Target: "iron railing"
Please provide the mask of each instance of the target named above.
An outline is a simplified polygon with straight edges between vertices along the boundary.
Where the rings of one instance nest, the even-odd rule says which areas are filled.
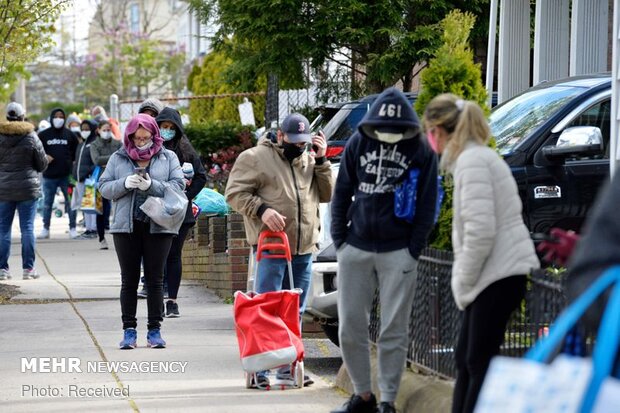
[[[423,372],[445,378],[454,378],[456,374],[454,354],[460,328],[462,313],[456,306],[452,294],[450,281],[453,256],[451,252],[426,248],[420,258],[418,266],[418,279],[410,322],[410,344],[408,354],[408,362]],[[513,314],[506,330],[505,341],[501,348],[500,352],[505,355],[518,357],[523,355],[539,337],[547,333],[550,325],[567,303],[564,292],[562,275],[540,270],[529,275],[526,295],[520,306]],[[371,318],[370,339],[376,343],[380,329],[380,305],[377,294]]]

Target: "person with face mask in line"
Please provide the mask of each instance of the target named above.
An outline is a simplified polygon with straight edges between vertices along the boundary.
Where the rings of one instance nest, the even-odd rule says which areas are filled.
[[[113,138],[111,123],[105,119],[98,123],[97,133],[97,137],[91,146],[91,157],[94,164],[101,167],[105,170],[111,155],[117,151],[121,147],[121,143]],[[97,215],[96,220],[97,233],[99,238],[100,248],[104,250],[108,249],[108,245],[105,236],[105,229],[106,223],[109,219],[111,209],[111,205],[109,199],[103,198],[103,213]]]
[[[486,117],[477,103],[462,99],[452,94],[441,94],[430,101],[424,112],[424,123],[429,142],[441,156],[440,168],[454,177],[452,235],[454,255],[451,279],[452,292],[457,306],[463,313],[460,334],[454,351],[457,373],[452,405],[452,413],[468,413],[474,411],[481,387],[492,357],[498,354],[505,337],[506,326],[512,312],[519,306],[526,291],[526,275],[540,266],[529,231],[523,221],[521,201],[516,183],[509,167],[498,153],[487,146],[491,133]]]
[[[409,321],[417,283],[418,259],[434,224],[437,192],[437,157],[423,139],[419,119],[404,94],[392,86],[378,96],[347,143],[342,156],[332,203],[331,235],[337,250],[339,337],[343,360],[353,384],[354,393],[346,404],[331,413],[394,413],[396,399],[405,365],[409,340]],[[377,288],[381,305],[380,318],[381,329],[377,338],[378,384],[380,392],[380,405],[371,390],[370,357],[368,334],[369,318]],[[416,170],[415,215],[402,217],[395,213],[395,192]]]
[[[74,113],[71,113],[67,118],[66,122],[66,126],[69,130],[75,134],[78,139],[78,142],[82,142],[81,131],[81,124],[82,122],[78,115]]]
[[[317,135],[311,135],[308,120],[298,112],[286,116],[277,133],[277,142],[262,138],[256,146],[246,150],[240,154],[231,170],[225,193],[227,202],[238,212],[243,215],[247,240],[255,252],[260,232],[266,230],[286,232],[290,246],[294,287],[303,289],[300,299],[300,315],[304,312],[311,275],[312,255],[318,242],[320,222],[318,210],[320,202],[329,202],[332,194],[333,182],[330,162],[325,158],[327,144],[322,131]],[[257,293],[290,289],[287,273],[287,263],[285,259],[265,259],[257,262]],[[255,388],[265,389],[270,387],[268,372],[264,371],[256,374]],[[286,367],[277,371],[276,379],[290,381],[292,377]],[[304,386],[314,383],[309,377],[304,377]],[[315,157],[311,155],[308,148],[313,145],[316,149]]]
[[[42,145],[34,130],[33,124],[25,121],[25,111],[21,104],[12,101],[7,107],[6,121],[0,121],[0,282],[12,278],[8,262],[11,255],[11,243],[13,222],[17,211],[20,227],[23,280],[38,279],[39,275],[35,268],[35,246],[34,225],[37,201],[41,191],[39,173],[47,167],[48,162]]]
[[[72,209],[77,210],[80,208],[85,189],[85,185],[84,181],[91,176],[95,168],[95,165],[92,160],[90,152],[91,145],[95,140],[97,136],[96,132],[97,128],[97,124],[93,121],[89,120],[85,120],[81,123],[80,130],[80,142],[76,151],[73,173],[76,183],[72,201]],[[85,231],[77,239],[90,239],[95,237],[97,233],[96,228],[96,218],[95,214],[86,212],[84,215]]]
[[[65,199],[65,210],[69,216],[69,234],[71,239],[78,236],[76,228],[76,211],[71,210],[68,189],[70,177],[78,143],[76,135],[64,126],[66,115],[63,109],[57,108],[52,110],[50,117],[51,127],[40,133],[39,137],[43,145],[49,163],[48,167],[43,173],[43,181],[42,185],[44,197],[43,218],[43,229],[37,238],[44,239],[51,237],[49,231],[54,200],[58,187],[62,192]]]
[[[204,187],[207,181],[206,172],[198,155],[185,134],[180,115],[178,111],[166,106],[159,114],[156,119],[160,129],[160,133],[164,141],[164,147],[175,152],[181,165],[188,163],[193,168],[193,176],[191,180],[185,175],[186,189],[185,193],[189,201],[184,221],[179,230],[178,236],[174,237],[167,259],[164,276],[164,284],[168,290],[168,297],[165,307],[166,317],[180,317],[177,300],[177,296],[182,276],[182,250],[185,239],[191,227],[195,225],[195,220],[192,210],[192,200]]]
[[[115,212],[110,230],[113,234],[115,249],[120,264],[122,285],[120,295],[124,336],[119,346],[122,350],[136,348],[137,337],[136,326],[137,291],[140,275],[140,266],[142,261],[149,291],[147,299],[148,315],[147,346],[161,349],[167,345],[161,336],[160,326],[163,321],[161,307],[163,300],[162,288],[164,267],[173,237],[178,231],[160,226],[139,208],[150,197],[164,197],[166,188],[175,188],[181,191],[185,190],[185,183],[178,159],[174,152],[165,149],[155,119],[145,114],[138,114],[131,119],[126,128],[122,147],[110,156],[106,168],[99,181],[99,188],[103,197],[113,201],[115,205]]]

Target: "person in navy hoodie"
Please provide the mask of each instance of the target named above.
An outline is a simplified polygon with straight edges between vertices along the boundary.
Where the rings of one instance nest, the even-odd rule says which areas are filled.
[[[395,88],[389,88],[378,97],[358,126],[358,131],[349,139],[343,153],[332,201],[332,215],[331,234],[337,250],[338,270],[338,291],[339,337],[343,360],[354,386],[354,393],[344,406],[332,413],[377,412],[377,401],[371,390],[370,363],[368,335],[369,318],[376,288],[379,287],[381,308],[381,330],[377,341],[378,353],[378,383],[381,394],[380,413],[395,412],[394,404],[405,364],[408,345],[408,327],[417,278],[417,261],[434,223],[437,192],[437,156],[422,137],[419,119],[404,94]],[[412,223],[395,216],[395,189],[408,178],[411,169],[418,169],[415,211]]]
[[[69,216],[69,230],[70,238],[77,238],[76,223],[76,211],[71,210],[68,192],[69,181],[78,143],[78,139],[72,131],[65,127],[66,114],[63,109],[57,108],[52,110],[50,117],[51,127],[40,133],[39,137],[42,143],[50,165],[43,173],[43,181],[42,185],[44,198],[43,217],[44,228],[37,238],[42,239],[49,238],[49,232],[53,203],[57,189],[60,188],[65,198],[65,210]]]

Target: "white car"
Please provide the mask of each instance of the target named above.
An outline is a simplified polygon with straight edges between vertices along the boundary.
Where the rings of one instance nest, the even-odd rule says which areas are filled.
[[[314,257],[312,269],[312,278],[308,295],[304,319],[319,322],[326,335],[334,344],[338,345],[338,323],[337,300],[337,267],[335,247],[331,238],[330,232],[331,216],[329,203],[320,204],[321,227],[319,243],[319,251]],[[335,179],[339,169],[339,163],[332,164],[332,171]]]

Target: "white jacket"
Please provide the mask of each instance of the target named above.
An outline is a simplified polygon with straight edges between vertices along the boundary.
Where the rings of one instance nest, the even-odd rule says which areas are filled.
[[[525,274],[540,266],[529,232],[523,221],[522,214],[522,206],[516,183],[507,164],[495,151],[488,147],[470,142],[454,163],[453,219],[452,236],[454,255],[451,284],[454,297],[459,309],[464,310],[488,286],[494,282],[513,275]]]

